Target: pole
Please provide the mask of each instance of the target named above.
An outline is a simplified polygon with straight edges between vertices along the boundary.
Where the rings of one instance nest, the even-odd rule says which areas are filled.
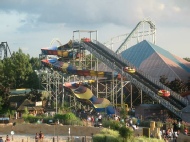
[[[69,141],[70,139],[70,126],[68,131],[69,135]]]

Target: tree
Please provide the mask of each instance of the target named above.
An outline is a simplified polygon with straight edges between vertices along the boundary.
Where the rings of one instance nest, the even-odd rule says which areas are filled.
[[[11,59],[12,57],[12,62],[13,62],[11,67],[14,72],[13,76],[15,81],[14,84],[15,82],[15,88],[27,87],[26,86],[27,81],[28,83],[29,75],[33,72],[32,67],[29,61],[30,60],[30,56],[28,54],[26,55],[23,53],[21,49],[20,48],[18,52],[13,52],[12,56]]]
[[[7,58],[5,59],[3,64],[4,66],[3,70],[4,72],[4,79],[5,79],[7,83],[11,85],[11,87],[16,88],[27,87],[26,83],[28,83],[28,80],[31,73],[33,72],[32,67],[29,61],[30,60],[30,56],[23,53],[21,49],[20,48],[18,52],[13,52],[11,58]]]
[[[13,68],[14,61],[13,63],[12,58],[5,58],[3,61],[3,66],[2,70],[3,68],[3,72],[2,75],[3,73],[2,79],[3,77],[2,81],[2,85],[6,87],[10,87],[15,84],[14,81],[15,83],[15,78],[14,76],[15,72],[14,72],[15,70]]]
[[[0,60],[0,80],[3,81],[3,75],[4,77],[3,68],[3,62],[4,61]],[[0,83],[2,83],[1,81]]]
[[[186,87],[184,83],[184,82],[179,79],[174,79],[176,80],[171,81],[169,87],[169,88],[178,93],[180,93],[184,91]]]
[[[8,71],[6,73],[6,66],[4,65],[8,65],[6,63],[10,61],[9,58],[5,58],[5,59],[0,61],[0,81],[1,79],[0,86],[0,110],[3,108],[7,108],[8,106],[9,91],[10,89],[10,80],[7,73]]]
[[[190,62],[190,58],[186,58],[188,57],[182,59],[184,59],[185,60],[189,62]]]
[[[119,133],[123,139],[123,141],[126,141],[126,139],[130,139],[132,137],[133,133],[130,129],[125,126],[124,126],[119,129]]]
[[[30,56],[23,53],[21,49],[19,49],[18,52],[13,52],[12,56],[8,58],[6,58],[0,61],[0,81],[1,79],[0,86],[0,110],[3,106],[3,108],[7,108],[9,105],[8,103],[10,88],[28,88],[39,89],[39,79],[37,75],[33,69],[39,69],[40,63],[38,58],[31,58],[30,60]]]
[[[9,92],[9,88],[7,87],[2,86],[4,85],[0,85],[0,109],[1,111],[2,107],[6,107],[4,108],[8,107],[9,103],[8,105]]]
[[[164,75],[160,76],[160,77],[159,81],[163,84],[168,87],[170,83],[167,79],[169,79]]]
[[[26,88],[37,89],[41,89],[39,88],[40,86],[39,87],[40,82],[39,78],[35,71],[31,72],[28,76],[28,81],[27,79],[24,86],[26,86]]]
[[[188,80],[186,84],[187,89],[190,90],[190,77],[188,77]]]
[[[31,66],[32,64],[32,69],[35,70],[39,70],[41,65],[40,62],[39,58],[36,58],[32,57],[29,62],[30,62]]]

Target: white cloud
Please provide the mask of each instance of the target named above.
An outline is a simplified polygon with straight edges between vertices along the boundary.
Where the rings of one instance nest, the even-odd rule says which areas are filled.
[[[162,11],[163,10],[165,9],[165,4],[161,3],[160,5],[159,3],[158,9]]]
[[[22,13],[20,14],[14,11],[12,11],[8,13],[2,12],[0,12],[1,19],[0,22],[1,24],[0,29],[1,33],[5,33],[3,34],[7,33],[6,34],[10,32],[17,32],[17,29],[23,25],[24,24],[19,21],[22,20],[26,18],[26,14]]]
[[[173,8],[174,12],[180,12],[181,10],[178,6],[174,6]]]
[[[189,7],[190,5],[190,1],[186,0],[182,1],[176,0],[136,0],[131,1],[127,0],[121,0],[117,1],[113,0],[96,0],[98,1],[90,0],[71,0],[73,1],[65,0],[58,0],[54,1],[50,0],[36,0],[30,1],[22,0],[24,1],[16,0],[1,0],[0,11],[1,22],[0,31],[1,31],[0,38],[3,41],[8,41],[10,48],[15,51],[20,47],[27,47],[29,53],[34,53],[35,57],[39,54],[42,47],[49,46],[52,39],[56,37],[60,39],[63,44],[68,42],[72,37],[73,31],[82,29],[93,30],[98,30],[98,34],[100,42],[104,42],[115,36],[126,33],[130,33],[137,23],[145,18],[149,18],[154,21],[157,27],[158,34],[163,28],[167,34],[158,35],[157,38],[165,40],[159,43],[166,42],[171,42],[168,36],[172,30],[180,29],[185,27],[184,34],[180,32],[179,39],[174,41],[180,43],[182,41],[187,43],[182,45],[185,49],[190,44],[188,40],[184,41],[182,36],[189,32],[190,24],[189,26],[190,20],[189,15],[190,11]],[[185,52],[184,55],[189,53]]]

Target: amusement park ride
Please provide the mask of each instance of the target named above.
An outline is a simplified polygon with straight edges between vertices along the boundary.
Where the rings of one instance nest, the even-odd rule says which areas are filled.
[[[137,87],[139,91],[140,103],[143,103],[142,94],[144,93],[152,98],[152,100],[156,101],[170,111],[179,118],[182,118],[182,109],[188,105],[188,101],[168,88],[167,87],[143,72],[138,70],[137,68],[119,55],[123,51],[141,41],[145,40],[151,40],[152,43],[156,43],[155,35],[156,31],[155,25],[149,20],[144,20],[139,22],[132,32],[129,34],[122,35],[122,39],[125,35],[125,37],[122,43],[115,52],[113,51],[114,39],[120,39],[119,36],[104,44],[98,42],[97,35],[97,31],[87,31],[79,30],[73,32],[73,39],[66,44],[58,47],[42,48],[42,55],[46,55],[45,59],[41,59],[46,71],[51,73],[42,78],[42,84],[46,90],[52,92],[52,101],[56,100],[63,104],[65,100],[69,101],[71,107],[77,107],[77,104],[83,105],[86,99],[87,104],[92,104],[96,110],[103,110],[106,112],[107,107],[113,106],[109,112],[110,113],[115,113],[115,107],[127,103],[124,99],[130,97],[130,102],[127,102],[132,109],[135,99],[133,97],[133,85]],[[99,66],[99,59],[112,71],[103,71]],[[127,85],[131,85],[129,93],[124,95],[123,88]],[[85,82],[85,80],[94,80],[94,83],[78,84],[75,82]],[[84,38],[81,38],[82,33],[86,33],[90,35]],[[55,58],[48,58],[49,55],[55,55]],[[78,39],[75,39],[75,34],[78,33]],[[93,40],[92,34],[95,34],[95,40]],[[68,86],[67,82],[73,82]],[[60,84],[64,84],[60,88]],[[77,86],[79,88],[73,88]],[[70,91],[67,91],[69,87]],[[98,107],[94,106],[98,105]]]
[[[111,39],[111,42],[102,43],[98,42],[97,35],[97,31],[89,31],[81,30],[73,31],[73,39],[63,45],[61,43],[58,39],[53,40],[48,48],[42,48],[39,56],[42,66],[40,73],[41,86],[47,91],[51,92],[51,96],[49,100],[49,104],[54,103],[56,104],[56,112],[58,111],[58,107],[63,105],[67,102],[71,108],[79,108],[86,104],[88,108],[91,107],[97,111],[102,111],[108,114],[112,114],[116,113],[116,107],[128,107],[133,108],[135,100],[138,98],[141,104],[143,103],[143,97],[145,93],[150,98],[163,106],[179,118],[183,118],[182,109],[188,106],[189,102],[187,100],[147,74],[141,71],[129,62],[121,57],[120,53],[135,44],[146,39],[155,44],[156,42],[156,29],[154,23],[149,20],[143,20],[138,23],[131,33],[116,37]],[[3,48],[5,54],[5,48],[9,49],[5,43],[0,43],[0,58],[1,56]],[[114,42],[117,43],[122,37],[123,39],[121,45],[114,51]],[[138,89],[138,94],[137,98],[134,98],[133,93],[133,85]],[[99,65],[100,61],[110,69],[108,70],[103,70]],[[54,41],[58,42],[59,46],[54,46]],[[124,88],[128,88],[128,93],[124,92]],[[86,34],[84,38],[80,36]],[[125,102],[128,97],[129,101]],[[77,38],[74,34],[78,34]]]
[[[8,57],[8,52],[9,52],[11,56],[11,52],[7,42],[1,42],[0,47],[0,60],[1,60]],[[4,53],[4,54],[3,55],[3,53]]]

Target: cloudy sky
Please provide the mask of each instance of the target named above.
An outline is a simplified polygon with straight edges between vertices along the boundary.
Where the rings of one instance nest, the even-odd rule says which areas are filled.
[[[11,52],[16,51],[20,48],[26,53],[30,54],[31,57],[38,57],[41,51],[40,48],[51,46],[51,41],[54,39],[59,39],[63,45],[73,38],[73,31],[78,30],[98,30],[98,39],[101,43],[110,40],[112,37],[131,32],[137,24],[140,21],[146,18],[150,18],[155,23],[157,31],[156,40],[157,38],[157,45],[180,57],[190,57],[190,35],[189,37],[190,29],[190,0],[114,0],[0,0],[0,42],[8,42]],[[75,32],[74,37],[77,38],[78,36]]]

